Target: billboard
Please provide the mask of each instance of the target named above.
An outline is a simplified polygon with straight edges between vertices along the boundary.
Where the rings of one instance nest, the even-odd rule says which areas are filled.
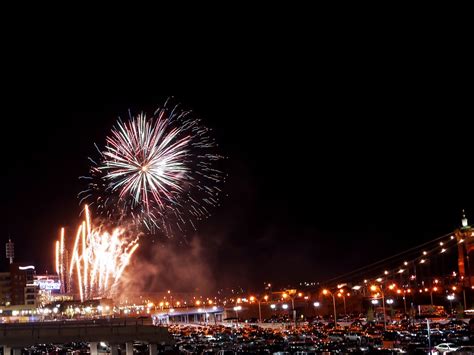
[[[38,279],[34,281],[34,284],[39,287],[40,290],[59,291],[60,291],[61,287],[61,285],[60,281],[52,279]]]

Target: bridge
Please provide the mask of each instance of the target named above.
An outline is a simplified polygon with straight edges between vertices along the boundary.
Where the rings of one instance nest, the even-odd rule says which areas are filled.
[[[88,342],[91,355],[98,355],[98,342],[105,342],[109,344],[112,355],[118,355],[118,345],[125,344],[126,355],[133,355],[133,342],[137,341],[149,344],[149,354],[157,355],[157,345],[170,345],[174,342],[166,327],[153,326],[139,319],[107,319],[105,320],[73,321],[61,321],[26,323],[7,323],[0,326],[0,343],[3,347],[3,354],[8,355],[20,355],[22,348],[28,347],[38,344],[62,344],[74,342]]]

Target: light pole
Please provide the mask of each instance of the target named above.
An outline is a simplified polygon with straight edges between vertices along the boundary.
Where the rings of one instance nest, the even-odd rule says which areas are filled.
[[[326,289],[324,289],[323,292],[324,295],[330,294],[332,296],[333,302],[334,320],[335,325],[334,326],[336,329],[337,325],[337,321],[336,306],[335,295],[330,291]]]
[[[286,311],[287,309],[288,311],[288,306],[285,302],[283,305],[282,303],[282,309]],[[282,324],[284,324],[283,322]]]
[[[314,302],[313,305],[314,306],[316,310],[320,307],[320,302]],[[318,314],[315,315],[318,316]],[[317,313],[319,312],[314,312]]]
[[[408,315],[409,318],[411,316],[408,314],[407,313],[407,303],[406,305],[407,299],[407,297],[410,293],[411,295],[411,289],[407,288],[409,289],[403,290],[404,296],[403,301],[404,299],[404,306],[405,314]],[[412,296],[412,300],[413,302],[413,298]]]
[[[386,303],[390,306],[390,319],[392,319],[393,313],[393,306],[392,306],[394,302],[394,300],[392,299],[387,299]]]
[[[349,298],[350,294],[348,291],[345,295],[342,290],[337,294],[339,296],[337,297],[342,297],[343,299],[344,311],[344,315],[347,315],[346,304],[346,294]]]
[[[463,287],[463,297],[464,305],[464,309],[467,309],[467,305],[466,296],[465,287]],[[470,281],[470,278],[469,279]]]
[[[376,314],[376,308],[375,308],[378,303],[379,303],[378,299],[372,299],[371,302],[373,306],[373,311],[375,317]]]
[[[432,287],[430,290],[431,306],[435,305],[434,304],[433,299],[433,292],[436,292],[438,289],[439,288],[435,286],[436,287]]]
[[[257,301],[258,305],[259,317],[259,323],[262,323],[261,305],[262,300],[253,296],[250,296],[249,298],[250,302],[252,302]],[[263,298],[263,299],[265,302],[268,301],[269,296],[265,295]]]
[[[271,304],[270,307],[272,311],[277,310],[275,309],[277,308],[276,304]],[[272,318],[274,314],[273,312],[270,313],[272,313]]]
[[[451,314],[453,313],[453,308],[452,301],[455,299],[455,295],[453,294],[449,295],[448,294],[447,298],[450,302]]]
[[[236,306],[232,309],[236,312],[236,322],[238,328],[239,320],[238,311],[239,311],[243,308],[240,306]]]
[[[379,286],[373,285],[369,288],[372,289],[370,290],[374,292],[378,290],[380,292],[382,299],[383,312],[384,330],[386,330],[386,318],[385,301],[385,296],[383,291],[381,287]]]
[[[297,290],[295,289],[291,289],[293,290],[289,290],[284,293],[283,294],[283,299],[285,299],[288,297],[290,297],[292,304],[292,308],[293,320],[295,328],[296,328],[297,324],[296,311],[294,304],[294,301],[297,296],[300,297],[302,297],[302,293],[297,293]]]

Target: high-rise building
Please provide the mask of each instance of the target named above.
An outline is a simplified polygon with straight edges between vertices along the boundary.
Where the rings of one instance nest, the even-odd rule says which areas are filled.
[[[35,270],[34,266],[30,265],[25,265],[14,263],[10,265],[11,291],[11,305],[34,305],[36,302],[37,287],[34,284],[34,278]]]
[[[10,272],[1,272],[0,275],[0,305],[9,305],[11,302],[11,277]]]
[[[34,278],[35,270],[34,266],[16,263],[12,263],[10,266],[10,271],[0,273],[0,304],[6,306],[22,305],[35,306],[37,302],[38,288],[34,283]]]

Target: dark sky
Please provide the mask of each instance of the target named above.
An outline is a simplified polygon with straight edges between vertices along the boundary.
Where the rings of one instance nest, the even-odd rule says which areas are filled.
[[[461,66],[451,67],[452,62],[432,62],[383,57],[373,61],[352,61],[348,65],[343,58],[329,58],[321,65],[307,61],[252,70],[226,68],[188,84],[180,79],[171,87],[157,75],[146,75],[146,70],[116,67],[103,74],[101,66],[91,71],[71,67],[39,66],[4,84],[6,91],[2,96],[2,164],[1,187],[2,264],[4,253],[4,243],[10,234],[15,242],[17,258],[37,265],[40,270],[51,269],[53,242],[61,225],[76,226],[79,210],[76,194],[85,187],[78,177],[88,172],[88,155],[94,154],[93,143],[102,144],[117,116],[126,114],[126,110],[153,109],[171,94],[186,107],[194,110],[214,131],[222,153],[228,157],[225,167],[229,177],[224,189],[228,195],[209,220],[199,226],[198,236],[204,249],[203,257],[210,266],[210,276],[218,286],[256,286],[267,280],[283,283],[325,279],[447,233],[459,225],[462,207],[474,221],[474,188],[472,171],[473,136],[467,125],[472,118],[472,90],[467,92]]]

